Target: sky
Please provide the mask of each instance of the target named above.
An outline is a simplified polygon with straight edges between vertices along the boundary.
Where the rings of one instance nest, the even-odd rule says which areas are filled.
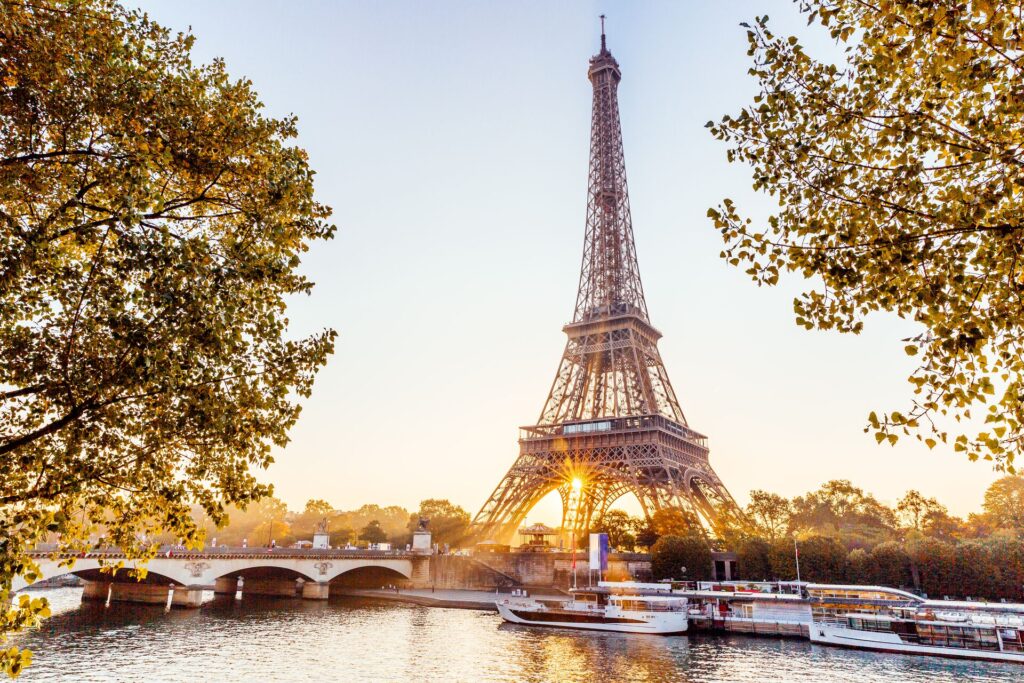
[[[608,44],[623,72],[619,98],[636,245],[652,323],[663,332],[660,351],[690,425],[710,438],[711,464],[740,504],[753,488],[799,496],[831,479],[848,479],[891,505],[911,487],[963,514],[979,509],[984,490],[999,474],[948,449],[904,441],[880,447],[864,429],[867,413],[907,409],[913,365],[900,340],[917,332],[913,324],[880,313],[872,316],[860,336],[807,331],[795,325],[791,301],[808,284],[792,274],[776,288],[759,288],[719,258],[721,239],[705,212],[728,196],[759,223],[771,215],[771,200],[753,192],[748,168],[726,162],[725,149],[703,125],[739,111],[756,93],[741,23],[767,13],[776,32],[797,34],[812,55],[835,59],[836,48],[786,0],[710,2],[313,2],[125,0],[167,27],[195,34],[194,60],[224,59],[232,76],[251,79],[270,116],[298,115],[301,145],[315,170],[317,198],[334,209],[335,240],[313,244],[301,267],[316,284],[312,295],[290,301],[291,334],[298,337],[329,327],[339,331],[338,343],[285,447],[261,476],[293,510],[318,497],[343,510],[371,503],[417,508],[424,498],[447,498],[474,514],[515,459],[519,426],[535,423],[558,365],[575,299],[584,230],[591,97],[587,61],[599,48],[599,14],[608,15]],[[559,504],[548,497],[530,514],[529,521],[560,522]]]

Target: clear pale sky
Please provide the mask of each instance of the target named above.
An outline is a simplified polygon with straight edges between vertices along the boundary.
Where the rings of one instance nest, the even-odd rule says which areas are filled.
[[[869,410],[905,410],[912,392],[905,378],[914,367],[900,343],[915,327],[892,317],[874,316],[860,337],[806,331],[793,324],[792,299],[804,282],[790,276],[778,289],[760,289],[718,257],[722,242],[704,212],[727,195],[757,219],[770,215],[770,201],[751,192],[749,170],[725,162],[725,150],[702,126],[740,108],[755,94],[741,22],[768,13],[778,32],[796,32],[813,55],[834,54],[825,36],[808,28],[789,0],[709,2],[216,2],[147,0],[140,5],[162,24],[196,34],[195,59],[225,58],[231,75],[252,79],[270,115],[297,114],[303,145],[316,169],[318,198],[333,207],[337,238],[314,246],[303,265],[318,287],[289,308],[295,336],[330,326],[340,333],[335,355],[324,369],[287,446],[264,476],[293,509],[315,496],[346,510],[368,502],[416,507],[424,497],[445,497],[475,513],[517,455],[517,427],[536,421],[565,343],[560,327],[571,318],[582,248],[591,101],[586,62],[599,46],[598,14],[608,14],[608,44],[621,66],[620,106],[638,256],[653,324],[664,333],[660,350],[691,426],[710,436],[712,465],[742,505],[754,487],[797,496],[832,478],[847,478],[891,504],[911,486],[943,502],[960,515],[979,508],[984,488],[998,476],[987,463],[972,463],[950,450],[901,441],[896,447],[880,446],[862,430]],[[545,499],[529,519],[558,523],[557,504]]]

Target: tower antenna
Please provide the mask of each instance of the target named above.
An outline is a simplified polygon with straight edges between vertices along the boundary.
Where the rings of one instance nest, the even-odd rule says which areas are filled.
[[[607,51],[606,44],[605,27],[605,23],[606,15],[600,15],[601,27],[601,48],[602,52]]]

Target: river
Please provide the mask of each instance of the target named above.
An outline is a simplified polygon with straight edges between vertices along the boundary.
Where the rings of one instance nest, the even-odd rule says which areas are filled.
[[[231,599],[219,597],[196,611],[120,603],[107,606],[81,600],[81,589],[62,588],[32,592],[50,598],[54,613],[41,629],[17,637],[16,643],[34,650],[35,661],[22,677],[23,681],[181,682],[386,681],[587,681],[670,681],[682,683],[798,681],[874,683],[878,682],[1015,681],[1024,679],[1024,666],[885,655],[817,646],[802,640],[737,636],[662,637],[532,628],[504,624],[495,613],[340,598],[327,602],[264,598]]]

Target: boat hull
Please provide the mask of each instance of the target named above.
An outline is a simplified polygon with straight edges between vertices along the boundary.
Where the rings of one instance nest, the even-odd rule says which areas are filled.
[[[686,613],[658,613],[654,618],[646,619],[624,617],[606,617],[598,614],[559,612],[561,611],[535,611],[526,609],[521,605],[508,604],[507,601],[497,601],[496,606],[501,617],[507,622],[524,625],[601,631],[661,635],[683,634],[687,631],[688,621]]]
[[[815,623],[810,627],[810,640],[815,643],[882,652],[992,661],[1024,663],[1024,653],[987,650],[978,650],[925,645],[905,642],[895,633],[864,631],[829,624]]]

